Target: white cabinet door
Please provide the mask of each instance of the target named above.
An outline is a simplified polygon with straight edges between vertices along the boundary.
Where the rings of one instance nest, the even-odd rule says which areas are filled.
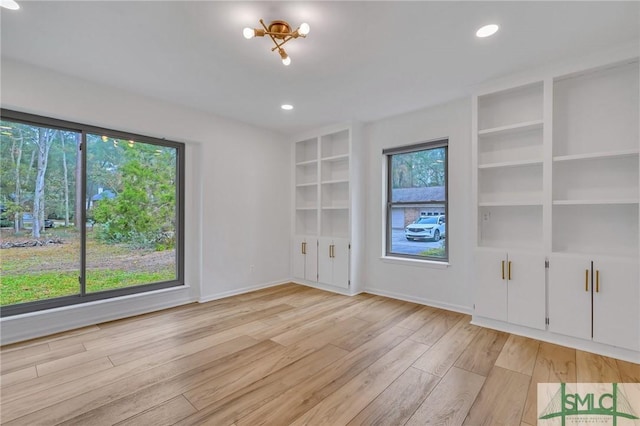
[[[549,279],[549,330],[555,333],[591,340],[591,262],[589,258],[553,256],[550,258]]]
[[[316,238],[307,238],[305,241],[305,279],[309,281],[314,281],[315,283],[318,279],[318,243]]]
[[[350,256],[349,239],[343,239],[333,238],[333,248],[332,252],[333,258],[333,285],[347,289],[349,286],[349,272]]]
[[[598,342],[634,350],[640,350],[640,299],[638,262],[626,261],[602,260],[594,259],[593,268],[594,289],[593,298],[593,340]]]
[[[349,284],[349,243],[348,239],[332,238],[320,238],[318,248],[318,281],[327,284],[343,288],[348,288]]]
[[[304,253],[304,248],[305,238],[300,236],[295,236],[292,243],[292,247],[293,277],[301,279],[305,279],[305,269],[306,257]]]
[[[333,276],[333,264],[331,254],[332,238],[318,238],[318,281],[327,284],[332,284]]]
[[[545,330],[546,301],[545,296],[545,256],[541,254],[522,253],[509,251],[507,260],[506,271],[508,281],[507,286],[507,304],[508,308],[507,321],[511,323]]]
[[[475,292],[475,315],[507,322],[507,256],[506,252],[489,250],[476,250],[475,255],[476,275]]]
[[[295,236],[293,240],[292,247],[293,275],[295,278],[304,279],[310,281],[317,281],[318,268],[317,263],[317,239],[309,237],[299,236]]]

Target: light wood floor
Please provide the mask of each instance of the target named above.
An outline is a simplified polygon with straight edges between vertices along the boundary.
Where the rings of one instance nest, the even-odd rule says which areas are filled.
[[[207,424],[221,426],[312,424],[341,425],[536,425],[536,383],[541,382],[640,382],[640,365],[625,362],[470,325],[470,316],[371,295],[347,297],[290,284],[203,304],[195,304],[141,316],[93,326],[2,348],[1,419],[4,424],[19,425],[184,425]]]

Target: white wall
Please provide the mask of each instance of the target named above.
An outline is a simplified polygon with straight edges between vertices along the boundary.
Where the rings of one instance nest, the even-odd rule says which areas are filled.
[[[471,198],[471,98],[370,123],[364,128],[364,142],[367,151],[366,172],[366,214],[363,218],[366,222],[365,291],[369,292],[470,313],[472,305],[472,285],[470,273],[473,242],[471,231],[473,209]],[[449,208],[447,220],[447,238],[449,246],[449,267],[407,260],[383,259],[385,201],[384,162],[383,149],[443,138],[449,138],[449,161],[448,180]]]
[[[1,319],[2,344],[107,320],[198,300],[205,301],[289,280],[290,176],[289,144],[282,135],[198,111],[158,101],[28,65],[3,59],[1,66],[1,103],[4,108],[186,143],[186,222],[185,275],[187,287],[160,291],[152,295],[137,295]]]

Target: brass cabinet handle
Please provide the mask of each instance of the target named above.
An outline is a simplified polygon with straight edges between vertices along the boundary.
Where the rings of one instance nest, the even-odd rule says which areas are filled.
[[[596,270],[596,292],[599,292],[599,270]]]
[[[502,278],[504,281],[505,277],[505,263],[504,259],[501,263]]]
[[[589,290],[588,282],[589,274],[589,269],[585,270],[585,291],[588,292]]]
[[[511,263],[513,262],[509,261],[508,262],[508,280],[511,280],[512,279],[511,272]]]
[[[301,248],[302,254],[306,254],[306,242],[302,242],[301,244]]]
[[[330,245],[329,248],[329,257],[332,258],[333,258],[333,245]]]

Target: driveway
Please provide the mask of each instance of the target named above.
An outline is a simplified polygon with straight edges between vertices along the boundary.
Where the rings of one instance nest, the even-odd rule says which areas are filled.
[[[404,229],[392,229],[392,251],[396,253],[413,254],[418,254],[430,248],[439,248],[441,243],[442,242],[424,241],[407,241],[404,234]]]

